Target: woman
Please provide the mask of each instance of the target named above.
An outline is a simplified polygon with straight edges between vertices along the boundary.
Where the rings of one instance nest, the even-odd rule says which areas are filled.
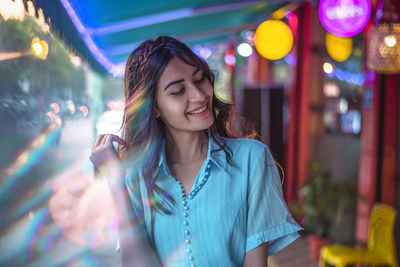
[[[92,160],[97,169],[109,179],[112,193],[120,215],[119,226],[119,239],[122,263],[127,265],[144,266],[250,266],[267,266],[267,256],[280,250],[298,237],[297,231],[301,229],[291,216],[282,197],[279,173],[270,152],[265,145],[253,139],[239,138],[250,135],[251,131],[244,135],[235,130],[230,114],[232,105],[221,101],[215,96],[213,88],[214,76],[208,65],[194,54],[186,45],[171,37],[160,37],[155,40],[146,41],[133,51],[127,61],[125,75],[125,107],[122,139],[112,135],[103,135],[98,137],[92,149]],[[118,154],[114,149],[113,142],[119,143]]]

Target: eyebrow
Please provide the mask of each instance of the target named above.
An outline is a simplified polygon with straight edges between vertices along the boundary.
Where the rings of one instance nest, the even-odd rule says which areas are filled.
[[[164,87],[164,91],[168,89],[167,88],[173,85],[184,81],[184,79],[182,79],[178,80],[169,82],[165,88]],[[200,71],[200,69],[196,69],[192,74],[192,76],[193,76]]]

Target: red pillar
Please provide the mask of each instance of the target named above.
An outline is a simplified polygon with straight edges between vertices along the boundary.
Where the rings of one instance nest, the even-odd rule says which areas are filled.
[[[384,117],[384,121],[383,125],[384,129],[383,134],[382,154],[381,183],[381,202],[394,206],[395,204],[395,194],[396,182],[395,178],[396,174],[396,163],[398,155],[396,150],[397,146],[398,130],[398,101],[398,97],[400,86],[400,75],[390,75],[386,77],[386,86],[382,89],[387,91],[385,93]]]
[[[368,75],[367,71],[366,82],[364,86],[364,100],[362,112],[362,122],[358,187],[358,192],[363,197],[359,199],[357,207],[356,230],[356,240],[366,243],[368,238],[368,225],[370,212],[374,203],[381,202],[394,206],[395,202],[395,188],[396,162],[398,155],[396,150],[398,137],[398,95],[400,87],[400,75]],[[369,30],[372,25],[372,19],[364,31],[364,37],[365,43],[367,43]],[[376,8],[378,0],[372,0],[372,5]],[[367,95],[371,95],[371,104],[368,99]]]
[[[297,30],[292,28],[295,32],[295,51],[297,51],[297,62],[295,72],[295,77],[294,82],[290,89],[290,111],[289,134],[287,151],[286,188],[286,201],[298,200],[298,190],[305,181],[307,176],[308,164],[308,127],[309,105],[308,88],[310,84],[310,74],[311,68],[310,64],[311,58],[311,42],[310,38],[311,26],[311,5],[308,3],[304,3],[297,9],[295,13],[298,18],[298,23]]]

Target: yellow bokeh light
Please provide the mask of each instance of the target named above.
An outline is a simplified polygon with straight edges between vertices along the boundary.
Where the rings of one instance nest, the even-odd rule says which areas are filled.
[[[293,43],[293,36],[292,32],[289,27],[284,22],[277,20],[267,20],[260,24],[256,30],[255,35],[255,43],[256,49],[260,55],[268,59],[272,60],[276,60],[284,57],[292,49]]]
[[[326,35],[325,42],[327,51],[330,57],[336,61],[341,62],[346,60],[351,55],[353,46],[353,42],[352,38],[348,37],[341,37],[334,35],[330,33],[326,33]]]
[[[281,8],[282,9],[279,9],[272,13],[272,18],[278,20],[279,20],[285,17],[285,9]]]
[[[31,47],[34,55],[42,59],[46,59],[47,58],[48,50],[48,46],[46,42],[44,41],[42,41],[38,38],[34,38],[32,41]]]

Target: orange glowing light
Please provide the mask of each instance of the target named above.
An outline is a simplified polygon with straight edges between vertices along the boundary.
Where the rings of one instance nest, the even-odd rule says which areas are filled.
[[[83,117],[86,117],[88,114],[88,110],[87,106],[83,105],[79,107],[79,108],[83,115]]]
[[[60,108],[58,103],[55,102],[50,105],[53,109],[55,114],[57,114],[58,113]]]
[[[125,109],[124,108],[124,102],[120,100],[114,100],[110,101],[107,105],[110,110],[117,110],[117,111]]]
[[[54,120],[56,116],[54,112],[50,111],[45,114],[51,119],[49,120],[53,121]]]
[[[47,42],[43,41],[36,37],[36,38],[33,39],[32,42],[31,46],[33,54],[43,60],[47,58],[48,50],[48,46]]]

